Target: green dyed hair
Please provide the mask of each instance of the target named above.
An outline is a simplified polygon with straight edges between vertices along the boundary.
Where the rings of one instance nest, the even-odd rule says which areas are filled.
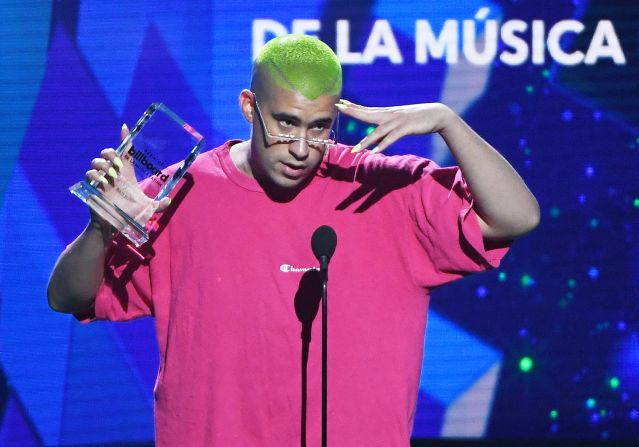
[[[252,86],[256,89],[260,77],[265,75],[276,83],[281,88],[298,92],[308,99],[313,100],[322,95],[340,96],[342,87],[342,71],[340,63],[337,57],[330,47],[318,39],[307,35],[299,34],[291,34],[272,39],[262,49],[256,57],[253,68],[253,75]]]

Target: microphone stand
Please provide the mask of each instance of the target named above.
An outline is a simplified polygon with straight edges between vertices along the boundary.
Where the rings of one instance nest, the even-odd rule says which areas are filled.
[[[322,438],[322,447],[327,447],[327,370],[327,335],[328,331],[327,326],[327,293],[328,271],[328,263],[336,248],[337,238],[335,231],[330,226],[322,225],[313,234],[311,240],[311,248],[316,258],[320,263],[320,271],[322,283]]]
[[[321,442],[322,447],[327,447],[327,360],[327,293],[328,271],[328,256],[321,256],[320,261],[320,271],[322,279],[322,444]]]

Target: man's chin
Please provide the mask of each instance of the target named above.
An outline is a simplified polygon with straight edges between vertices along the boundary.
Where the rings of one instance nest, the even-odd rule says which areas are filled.
[[[293,199],[311,180],[311,176],[304,176],[292,178],[280,174],[280,175],[269,177],[266,182],[260,181],[259,182],[264,190],[273,200],[280,201],[288,201]]]
[[[299,188],[303,185],[307,183],[308,178],[307,176],[293,177],[289,177],[285,175],[281,175],[276,178],[272,179],[274,184],[278,187],[287,190],[287,189],[294,190]]]

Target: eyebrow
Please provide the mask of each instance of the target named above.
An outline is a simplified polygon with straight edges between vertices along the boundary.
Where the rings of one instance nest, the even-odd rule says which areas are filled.
[[[281,120],[290,121],[296,125],[300,125],[301,121],[299,117],[283,112],[273,112],[271,114],[273,118],[279,121]],[[312,121],[309,125],[312,126],[318,124],[331,124],[333,120],[331,117],[325,117],[323,118],[319,118]]]

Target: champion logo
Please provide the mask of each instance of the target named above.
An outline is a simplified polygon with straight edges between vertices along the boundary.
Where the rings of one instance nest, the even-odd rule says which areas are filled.
[[[318,267],[295,267],[289,264],[282,264],[280,267],[280,271],[286,273],[306,272],[312,270],[316,270],[320,271]]]

